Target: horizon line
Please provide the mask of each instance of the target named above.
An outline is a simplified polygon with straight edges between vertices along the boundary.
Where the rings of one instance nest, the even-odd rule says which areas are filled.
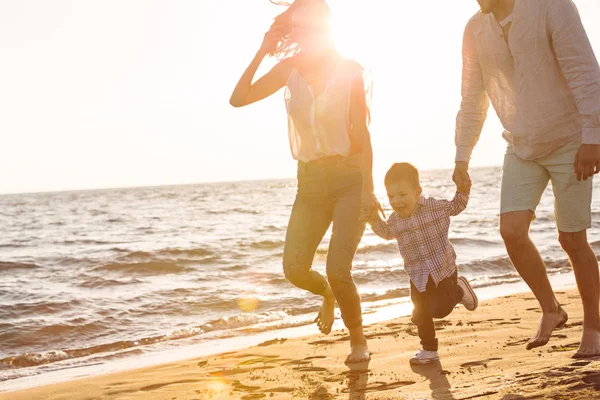
[[[113,190],[136,189],[161,188],[177,186],[189,186],[215,184],[253,182],[257,182],[296,179],[296,178],[292,176],[290,177],[256,178],[250,179],[233,179],[200,181],[200,182],[153,184],[147,185],[119,186],[71,189],[53,189],[36,191],[10,192],[0,192],[0,196],[23,195],[50,194],[77,192],[108,191]],[[441,171],[450,170],[453,168],[423,168],[419,171]],[[471,169],[497,168],[502,166],[500,165],[489,165],[487,166],[475,166],[468,168]]]

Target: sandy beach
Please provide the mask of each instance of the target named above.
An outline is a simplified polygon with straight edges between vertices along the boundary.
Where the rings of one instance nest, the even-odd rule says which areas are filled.
[[[600,358],[591,360],[575,360],[571,358],[577,348],[580,337],[582,312],[576,290],[558,292],[559,300],[571,317],[566,326],[556,332],[547,346],[530,351],[525,350],[525,343],[536,328],[540,312],[532,295],[527,293],[484,301],[473,314],[459,307],[447,318],[437,322],[441,361],[427,366],[411,367],[407,361],[419,347],[415,328],[406,317],[369,326],[367,330],[373,357],[369,364],[358,365],[350,369],[343,364],[348,348],[348,335],[343,331],[335,331],[330,334],[296,339],[277,338],[245,350],[30,389],[0,394],[2,400],[18,400],[167,399],[171,400],[214,399],[306,399],[310,400],[347,399],[381,400],[416,399],[600,399]]]

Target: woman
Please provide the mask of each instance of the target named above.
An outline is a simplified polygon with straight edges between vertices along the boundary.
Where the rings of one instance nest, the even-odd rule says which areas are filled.
[[[373,193],[372,168],[372,149],[367,125],[369,117],[361,68],[358,63],[342,58],[334,48],[330,33],[330,11],[324,0],[297,0],[278,16],[267,33],[258,52],[240,79],[229,101],[235,107],[241,107],[266,98],[286,85],[285,97],[288,114],[288,131],[292,154],[298,162],[298,188],[285,239],[283,266],[286,278],[294,285],[323,297],[323,303],[316,321],[320,330],[327,335],[330,331],[334,320],[334,308],[337,299],[344,323],[349,330],[351,338],[351,352],[345,362],[350,363],[362,362],[371,359],[363,331],[360,299],[351,274],[352,261],[365,228],[365,220],[377,209],[382,209]],[[311,268],[316,249],[332,222],[333,226],[326,264],[327,280]],[[252,84],[254,76],[261,62],[267,55],[278,56],[281,60],[268,73]]]

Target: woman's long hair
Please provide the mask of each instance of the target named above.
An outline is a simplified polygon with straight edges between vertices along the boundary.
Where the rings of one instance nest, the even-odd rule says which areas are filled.
[[[302,26],[304,30],[311,30],[313,34],[323,35],[323,40],[331,40],[331,11],[325,0],[296,0],[292,2],[276,0],[269,0],[274,4],[288,7],[287,10],[283,12],[276,17],[273,25],[279,25],[283,30],[282,36],[276,48],[270,55],[280,59],[288,58],[298,53],[301,49],[299,42],[299,38],[295,36],[293,26]],[[299,21],[296,18],[301,15],[303,19]]]
[[[287,7],[287,9],[276,17],[273,25],[279,25],[283,30],[282,36],[276,48],[269,54],[279,59],[289,58],[293,56],[302,50],[298,42],[298,37],[294,37],[293,27],[297,24],[301,24],[307,29],[311,29],[316,34],[323,35],[323,40],[331,40],[331,11],[325,0],[296,0],[292,2],[279,0],[270,0],[271,3]],[[373,83],[371,74],[363,68],[363,78],[365,90],[365,102],[366,124],[369,125],[371,121],[370,101],[372,97],[372,93]],[[294,20],[294,16],[298,16],[300,9],[303,17],[302,21]]]

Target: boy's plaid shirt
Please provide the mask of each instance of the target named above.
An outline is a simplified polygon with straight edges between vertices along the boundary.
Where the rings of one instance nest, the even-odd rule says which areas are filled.
[[[429,275],[436,285],[442,280],[453,275],[456,271],[456,255],[448,237],[450,217],[458,215],[466,208],[469,197],[468,193],[457,192],[451,201],[420,197],[418,204],[411,216],[404,218],[393,212],[387,221],[383,221],[379,216],[371,222],[373,231],[379,236],[387,240],[396,239],[400,253],[404,260],[404,267],[415,287],[421,292],[425,291]]]

